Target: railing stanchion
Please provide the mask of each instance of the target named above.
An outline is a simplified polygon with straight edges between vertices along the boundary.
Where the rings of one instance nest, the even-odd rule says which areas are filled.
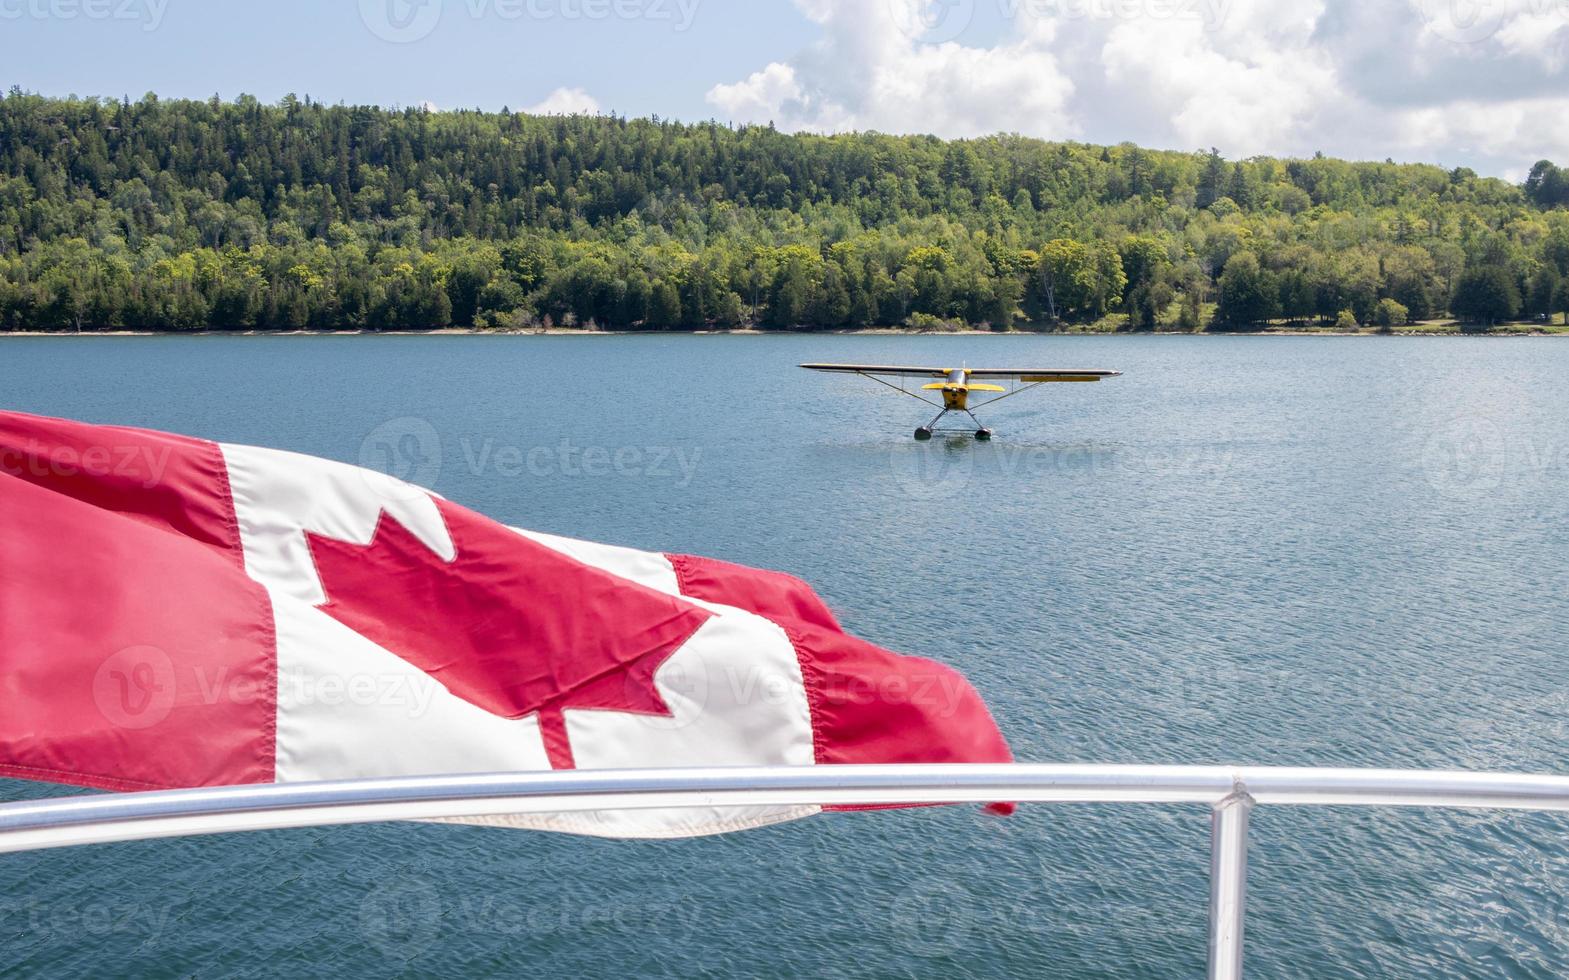
[[[1209,973],[1210,980],[1239,980],[1243,975],[1243,954],[1249,826],[1250,814],[1255,802],[1239,783],[1235,792],[1215,806],[1212,818],[1212,844]]]

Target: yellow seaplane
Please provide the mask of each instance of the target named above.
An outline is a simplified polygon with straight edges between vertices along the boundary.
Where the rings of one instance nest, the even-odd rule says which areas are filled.
[[[813,371],[864,376],[891,389],[942,409],[937,417],[914,433],[916,440],[927,441],[939,433],[967,434],[973,431],[975,438],[982,441],[990,440],[994,432],[980,423],[971,410],[970,399],[973,394],[998,395],[975,407],[984,407],[1047,384],[1066,383],[1093,383],[1122,376],[1120,371],[1068,371],[1064,370],[939,368],[842,364],[803,364],[802,368]],[[940,392],[943,400],[940,404],[905,387],[905,379],[937,378],[942,380],[922,386],[921,391]],[[948,415],[962,412],[975,424],[976,429],[937,428]],[[1013,382],[1011,388],[975,379]],[[901,379],[898,383],[889,382],[887,378]]]

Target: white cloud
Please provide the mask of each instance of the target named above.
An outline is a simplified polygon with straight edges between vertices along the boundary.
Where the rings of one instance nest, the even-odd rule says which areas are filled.
[[[717,85],[708,94],[709,102],[720,107],[732,117],[746,121],[773,121],[789,129],[833,130],[845,127],[842,107],[821,105],[798,84],[796,68],[788,64],[775,62],[738,83]],[[838,117],[830,120],[830,112]]]
[[[601,111],[601,104],[584,89],[562,87],[553,91],[540,102],[522,109],[525,113],[535,115],[571,115],[575,114],[594,115]]]
[[[1165,143],[1186,148],[1221,146],[1234,157],[1283,150],[1302,151],[1301,136],[1309,132],[1323,107],[1339,98],[1333,64],[1327,54],[1308,43],[1316,22],[1312,4],[1287,3],[1265,12],[1265,2],[1243,7],[1211,28],[1194,19],[1133,18],[1114,23],[1101,50],[1101,69],[1114,94],[1127,100],[1142,98],[1163,109],[1166,123]]]
[[[793,0],[798,10],[821,29],[819,38],[806,49],[708,91],[708,102],[734,122],[773,122],[787,130],[831,131],[870,129],[961,137],[1001,131],[1189,149],[1217,146],[1227,155],[1328,153],[1359,158],[1429,159],[1453,165],[1463,160],[1495,173],[1513,172],[1542,156],[1569,159],[1569,0],[1031,0]]]
[[[901,24],[917,23],[927,0],[796,0],[799,10],[823,28],[823,39],[789,63],[775,62],[739,82],[715,86],[708,94],[709,102],[737,121],[774,122],[786,129],[824,131],[862,129],[967,136],[1021,128],[1021,120],[1029,120],[1032,128],[1048,128],[1065,135],[1073,130],[1064,108],[1074,88],[1050,51],[1050,30],[1024,32],[1003,44],[980,48],[955,41],[935,45],[901,29]]]
[[[1498,42],[1507,52],[1537,60],[1547,73],[1561,74],[1569,57],[1569,3],[1562,10],[1555,12],[1548,9],[1526,11],[1501,26],[1497,35]]]
[[[1569,134],[1564,133],[1564,121],[1569,119],[1569,97],[1501,101],[1497,103],[1459,100],[1440,107],[1409,110],[1396,115],[1393,135],[1410,155],[1439,151],[1460,157],[1496,160],[1493,170],[1500,175],[1519,177],[1541,157],[1569,160]]]

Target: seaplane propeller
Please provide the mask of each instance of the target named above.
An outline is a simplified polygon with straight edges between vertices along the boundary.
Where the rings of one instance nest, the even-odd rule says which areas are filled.
[[[1047,384],[1064,383],[1091,383],[1122,376],[1119,371],[1081,371],[1038,369],[960,369],[844,364],[803,364],[803,368],[812,371],[863,376],[887,387],[941,409],[936,418],[915,431],[915,439],[925,441],[940,433],[968,434],[973,431],[975,438],[982,441],[990,440],[994,433],[972,413],[970,399],[975,394],[998,396],[974,407],[981,408]],[[923,385],[920,390],[942,394],[941,403],[907,389],[905,379],[935,378],[941,380]],[[977,427],[973,429],[938,428],[947,417],[962,412]],[[996,384],[990,381],[1012,381],[1012,388]],[[887,378],[901,379],[896,385]]]

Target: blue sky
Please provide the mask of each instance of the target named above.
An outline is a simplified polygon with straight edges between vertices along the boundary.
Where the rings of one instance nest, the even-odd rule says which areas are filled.
[[[685,30],[677,0],[640,3],[647,18],[590,20],[571,1],[537,5],[553,17],[529,16],[527,4],[485,3],[478,18],[470,11],[485,0],[452,0],[429,35],[411,43],[388,43],[368,27],[357,0],[166,0],[136,0],[127,19],[47,16],[0,22],[0,74],[6,82],[49,94],[207,96],[217,91],[229,99],[242,91],[272,102],[290,92],[336,102],[500,108],[534,105],[561,87],[591,91],[604,108],[631,114],[701,118],[712,113],[704,98],[714,79],[748,75],[771,46],[798,47],[808,43],[814,27],[785,0],[739,3],[700,0]],[[31,0],[2,0],[0,8],[24,9]]]
[[[581,109],[680,118],[775,123],[792,130],[872,129],[967,137],[995,131],[1184,149],[1217,147],[1229,156],[1328,154],[1363,159],[1424,160],[1518,179],[1538,157],[1569,159],[1569,0],[962,0],[183,0],[0,0],[0,83],[54,95],[256,96],[271,102],[290,92],[338,102],[573,111]]]

